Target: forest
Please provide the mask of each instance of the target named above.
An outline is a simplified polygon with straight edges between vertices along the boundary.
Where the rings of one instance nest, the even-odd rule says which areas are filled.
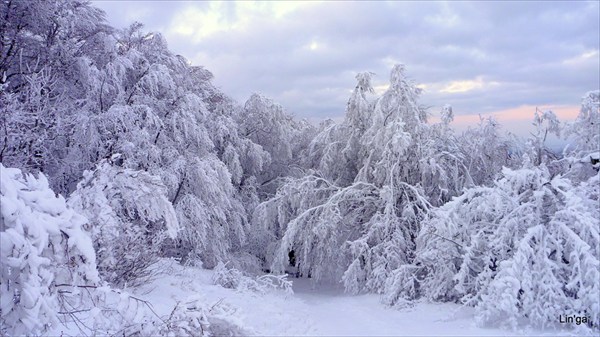
[[[584,323],[566,326],[576,333],[598,334],[600,327],[600,90],[584,92],[577,120],[562,123],[552,111],[531,111],[534,132],[525,140],[508,134],[494,118],[484,118],[460,134],[452,126],[454,111],[448,104],[440,111],[430,111],[419,98],[421,91],[410,77],[410,65],[395,65],[390,71],[388,89],[381,95],[374,94],[371,72],[358,73],[341,122],[326,120],[317,125],[294,117],[275,101],[256,93],[241,104],[212,84],[213,73],[170,51],[163,36],[135,22],[125,29],[110,27],[102,10],[80,0],[34,1],[1,1],[0,6],[0,261],[0,335],[56,335],[68,324],[80,335],[243,335],[248,333],[231,312],[202,302],[174,307],[168,316],[157,315],[149,302],[129,290],[161,277],[155,266],[169,259],[186,268],[213,269],[216,283],[227,288],[277,289],[288,291],[294,274],[316,285],[339,284],[348,294],[378,294],[382,305],[402,310],[422,301],[457,304],[474,308],[477,325],[516,330],[528,325],[538,328],[565,328],[558,317],[585,317]],[[559,154],[546,147],[549,134],[569,143]]]

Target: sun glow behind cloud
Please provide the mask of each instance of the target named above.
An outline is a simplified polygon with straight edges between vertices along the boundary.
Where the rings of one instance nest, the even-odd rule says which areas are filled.
[[[583,53],[577,56],[563,61],[562,63],[566,65],[581,65],[588,62],[594,62],[598,63],[598,60],[600,56],[600,51],[598,50],[592,50]]]
[[[225,31],[234,27],[227,22],[219,12],[220,4],[218,3],[211,3],[209,9],[205,11],[194,7],[189,7],[178,13],[173,18],[169,33],[189,37],[196,41],[220,31]]]
[[[252,1],[227,2],[222,1],[202,3],[192,3],[175,13],[167,30],[167,35],[177,35],[190,38],[195,42],[199,42],[208,37],[221,32],[239,32],[243,31],[249,27],[263,24],[267,21],[282,20],[289,14],[301,8],[315,4],[317,2],[291,1],[270,1],[266,2]]]
[[[499,85],[499,83],[494,81],[489,82],[485,82],[481,76],[480,76],[472,80],[452,81],[439,91],[443,93],[447,93],[451,94],[458,93],[463,93],[468,92],[474,90],[482,89],[486,87]]]

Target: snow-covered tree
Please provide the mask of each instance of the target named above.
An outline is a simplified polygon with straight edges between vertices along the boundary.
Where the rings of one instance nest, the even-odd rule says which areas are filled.
[[[18,169],[6,168],[0,163],[0,332],[4,335],[61,335],[65,327],[78,329],[80,335],[167,335],[190,336],[231,335],[248,334],[232,318],[234,313],[217,304],[209,308],[197,298],[192,298],[184,306],[178,303],[168,316],[158,316],[149,303],[126,292],[108,287],[100,278],[96,266],[96,258],[92,241],[85,227],[90,228],[87,219],[70,208],[63,197],[54,193],[49,187],[47,178],[41,173],[37,178],[30,174],[25,175]],[[133,197],[132,193],[138,193],[142,199],[119,199],[130,206],[149,198],[155,201],[147,204],[138,204],[142,209],[129,208],[130,211],[145,211],[147,217],[158,216],[165,206],[160,194],[153,197],[148,195],[150,186],[141,183],[159,183],[157,179],[143,172],[121,170],[110,177],[118,181],[104,184],[111,192],[115,192],[115,186],[122,187],[119,192],[125,197]],[[77,201],[84,189],[94,189],[105,176],[120,169],[100,166],[94,173],[96,177],[83,182],[91,185],[80,188],[73,198]],[[101,201],[107,197],[100,189],[95,196],[100,198],[89,212],[97,211]],[[103,209],[98,220],[111,220],[110,206]],[[148,247],[132,247],[134,255]],[[141,187],[141,191],[126,190],[132,187]]]
[[[468,170],[475,185],[489,185],[497,178],[500,172],[503,167],[517,168],[521,164],[520,147],[513,137],[506,137],[500,132],[501,126],[493,117],[481,118],[476,127],[470,127],[459,137],[459,141],[461,152]]]
[[[310,143],[307,154],[307,162],[310,167],[317,170],[327,179],[332,181],[341,186],[347,186],[354,181],[362,163],[364,155],[361,141],[367,129],[371,126],[373,105],[369,101],[369,94],[373,92],[372,83],[372,73],[358,73],[356,77],[358,82],[347,104],[345,121],[340,124],[326,122],[321,125],[321,129]]]
[[[353,169],[348,167],[343,151],[347,148],[348,127],[344,124],[336,124],[332,122],[321,123],[320,130],[312,140],[309,145],[306,162],[310,168],[318,170],[323,177],[339,185],[347,185],[354,180]]]
[[[370,92],[370,74],[360,74],[357,78],[359,82],[349,101],[346,119],[341,125],[324,125],[321,132],[314,138],[309,149],[309,160],[317,170],[302,178],[290,180],[280,188],[276,196],[260,205],[255,212],[253,223],[267,233],[264,237],[275,243],[276,249],[268,248],[267,255],[275,253],[272,268],[283,271],[288,261],[288,253],[293,250],[298,270],[305,275],[311,275],[315,280],[342,281],[350,292],[370,291],[381,292],[392,271],[412,261],[416,237],[422,220],[431,206],[444,201],[461,190],[468,181],[468,173],[460,158],[451,154],[452,146],[458,147],[448,131],[442,132],[426,124],[426,113],[417,101],[420,90],[404,76],[404,67],[396,66],[392,71],[390,89],[372,104],[366,95]],[[436,135],[436,139],[429,141],[430,135]]]
[[[161,34],[144,32],[142,24],[135,23],[123,30],[116,30],[106,24],[104,13],[86,2],[61,0],[53,2],[35,1],[27,3],[12,1],[1,3],[3,14],[0,67],[2,79],[0,129],[0,156],[3,163],[23,168],[30,172],[43,171],[56,191],[66,194],[73,193],[86,170],[94,170],[100,162],[120,153],[123,170],[146,171],[152,176],[160,177],[166,188],[165,195],[174,208],[183,230],[178,242],[171,241],[165,255],[189,256],[192,251],[203,252],[207,266],[213,265],[244,245],[249,215],[257,203],[263,177],[270,162],[270,154],[245,134],[237,118],[242,108],[214,87],[211,82],[212,74],[204,68],[190,65],[187,60],[170,52]],[[292,139],[284,141],[270,140],[272,144],[301,144],[298,127]],[[208,236],[224,240],[199,241],[197,233],[214,233]],[[284,123],[297,123],[282,114]],[[291,153],[302,151],[296,147],[291,147]]]
[[[0,273],[0,333],[8,335],[22,335],[59,334],[66,327],[77,328],[80,335],[161,335],[206,336],[223,333],[229,335],[248,334],[232,318],[233,313],[216,304],[209,308],[197,299],[192,299],[185,305],[178,304],[166,317],[157,316],[149,303],[122,291],[105,286],[96,269],[96,257],[91,239],[85,229],[90,227],[86,219],[69,207],[62,196],[58,196],[49,188],[47,179],[41,174],[37,177],[22,174],[19,169],[7,168],[0,164]],[[83,181],[91,186],[81,187],[70,201],[77,201],[83,191],[97,189],[86,197],[99,197],[93,205],[89,205],[88,213],[100,211],[96,222],[116,220],[110,213],[117,209],[123,211],[146,212],[145,217],[160,216],[166,205],[159,194],[150,196],[160,190],[160,181],[144,172],[120,171],[109,177],[117,168],[100,167],[94,173],[96,178]],[[141,247],[141,242],[136,242],[137,246],[128,246],[134,256],[152,248],[151,243]],[[122,199],[113,199],[113,206],[100,204],[114,192],[122,193]],[[115,237],[115,242],[105,243],[100,248],[111,246],[119,250],[117,243],[125,241],[123,237]],[[119,208],[115,201],[122,201],[130,209]],[[107,255],[105,251],[98,256],[101,265]],[[104,177],[106,192],[98,189]],[[138,192],[131,187],[141,187]],[[109,183],[107,178],[117,179]],[[141,195],[140,199],[130,198]],[[138,260],[141,265],[146,261]]]
[[[218,262],[228,260],[229,252],[233,249],[240,249],[246,241],[245,212],[241,203],[233,197],[234,190],[231,184],[231,178],[224,164],[214,157],[190,162],[192,166],[183,178],[179,189],[174,197],[173,202],[182,229],[180,245],[185,257],[199,257],[204,266],[212,269]]]
[[[27,2],[15,1],[7,1],[0,4],[0,11],[3,15],[2,27],[0,34],[0,75],[3,83],[8,83],[10,91],[19,90],[21,86],[26,85],[25,76],[38,73],[43,69],[50,69],[54,72],[64,72],[61,81],[77,80],[72,75],[72,63],[77,57],[90,52],[95,48],[94,43],[112,30],[105,22],[105,13],[98,8],[91,6],[88,1],[68,0],[61,0],[49,2],[40,0]]]
[[[598,176],[578,185],[561,176],[552,177],[546,167],[542,166],[517,170],[503,169],[502,178],[491,187],[477,187],[467,190],[464,194],[432,212],[431,216],[425,223],[417,241],[416,257],[412,265],[399,270],[386,289],[386,301],[391,304],[404,303],[408,299],[424,296],[432,300],[455,301],[478,307],[481,321],[499,320],[516,325],[520,317],[528,317],[531,324],[548,325],[555,323],[557,315],[571,312],[590,316],[597,322],[598,308],[596,298],[599,290],[596,279],[600,272],[598,253]]]
[[[575,121],[566,125],[564,133],[569,136],[572,141],[571,145],[566,148],[563,154],[565,158],[562,161],[568,176],[574,181],[584,181],[597,174],[600,169],[600,136],[597,136],[600,132],[600,91],[586,93],[582,101],[582,106],[579,115]]]
[[[143,171],[136,171],[121,168],[114,163],[119,160],[119,155],[115,155],[108,161],[102,161],[95,171],[85,171],[83,180],[79,183],[78,188],[69,198],[69,205],[74,209],[88,218],[90,222],[85,226],[92,238],[97,257],[99,271],[103,279],[118,287],[124,284],[134,285],[145,281],[149,273],[148,267],[156,262],[161,253],[162,243],[168,238],[175,238],[179,229],[179,225],[174,208],[166,196],[166,189],[159,177],[153,176]]]
[[[420,183],[423,187],[430,203],[436,206],[442,205],[453,197],[462,193],[463,188],[472,186],[474,183],[472,176],[472,172],[468,169],[466,156],[461,150],[461,145],[460,138],[455,135],[454,131],[450,125],[453,119],[453,114],[452,109],[449,105],[445,105],[441,112],[441,122],[432,125],[428,130],[427,136],[423,141],[423,153],[420,162],[421,179]]]
[[[514,327],[523,316],[544,326],[563,311],[588,316],[598,323],[598,248],[599,92],[586,94],[578,120],[563,129],[552,112],[535,112],[534,133],[524,148],[502,134],[499,124],[489,117],[459,136],[452,131],[453,108],[444,106],[439,123],[427,124],[427,111],[419,102],[420,92],[400,64],[391,70],[389,89],[380,97],[374,97],[371,72],[356,75],[357,84],[348,101],[343,123],[323,122],[318,131],[306,121],[297,121],[273,100],[254,94],[241,106],[212,85],[212,73],[171,52],[160,33],[146,32],[138,22],[120,31],[107,26],[104,13],[82,0],[0,2],[0,162],[24,170],[2,169],[2,275],[1,328],[3,334],[35,334],[47,332],[63,314],[75,320],[74,312],[99,318],[85,333],[184,334],[190,331],[240,333],[238,327],[216,317],[199,302],[174,308],[172,317],[150,318],[138,299],[100,285],[104,280],[116,285],[139,283],[147,274],[147,267],[163,255],[217,269],[220,285],[250,270],[296,271],[317,281],[341,281],[349,292],[378,292],[389,305],[404,305],[419,297],[437,301],[456,301],[477,307],[481,323],[505,322]],[[571,145],[560,160],[546,151],[544,141],[548,133],[571,136]],[[70,196],[69,207],[49,189]],[[44,172],[38,179],[27,173]],[[71,209],[89,217],[88,222]]]
[[[599,174],[588,181],[573,187],[567,179],[555,178],[545,184],[544,188],[535,195],[537,203],[536,214],[540,218],[521,235],[511,248],[514,252],[511,258],[501,262],[497,274],[482,297],[479,307],[479,319],[485,323],[495,323],[500,320],[514,328],[524,315],[532,325],[547,326],[556,325],[556,318],[567,313],[588,318],[590,327],[598,329],[600,320],[600,305],[597,300],[600,295],[600,286],[597,281],[600,277],[600,252],[599,248],[600,208],[598,204]]]
[[[270,155],[270,162],[264,166],[258,177],[262,195],[273,195],[277,188],[280,179],[289,175],[297,175],[302,169],[301,163],[303,152],[307,146],[314,129],[307,121],[297,121],[290,115],[286,113],[282,107],[271,100],[259,94],[254,94],[244,103],[244,109],[239,112],[236,118],[239,122],[240,134],[260,146]]]
[[[600,145],[600,90],[589,92],[583,97],[580,112],[576,120],[567,127],[567,134],[573,137],[575,144],[575,150],[585,155],[592,153],[598,152]]]
[[[258,205],[254,211],[252,219],[253,230],[249,239],[249,247],[252,253],[262,259],[266,267],[270,268],[279,245],[278,241],[286,232],[291,221],[299,216],[301,212],[317,206],[325,202],[333,194],[340,188],[332,184],[327,180],[316,175],[310,175],[302,178],[294,179],[289,178],[278,190],[276,195],[270,199]]]
[[[97,46],[103,44],[113,30],[105,24],[103,12],[84,1],[56,1],[32,1],[28,2],[12,1],[3,2],[0,6],[3,19],[0,35],[0,76],[4,85],[0,96],[11,95],[10,105],[1,107],[7,115],[1,122],[4,136],[0,138],[1,157],[4,163],[25,169],[29,172],[43,171],[50,179],[51,186],[60,187],[59,192],[68,192],[62,186],[64,180],[80,178],[64,177],[64,170],[72,164],[64,161],[71,143],[70,137],[78,108],[81,104],[80,66],[90,53],[102,54]]]
[[[526,161],[538,167],[541,163],[549,164],[548,163],[553,160],[557,157],[546,147],[545,142],[549,133],[560,137],[561,130],[562,128],[558,119],[552,111],[543,111],[536,110],[533,122],[533,126],[535,127],[535,131],[527,141],[527,150],[525,154],[527,157]]]

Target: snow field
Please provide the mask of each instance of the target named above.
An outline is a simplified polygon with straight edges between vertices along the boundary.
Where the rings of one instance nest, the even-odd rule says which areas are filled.
[[[417,302],[414,307],[402,309],[393,309],[382,304],[378,295],[370,294],[354,295],[346,294],[337,285],[313,286],[310,279],[292,278],[294,291],[293,295],[286,294],[282,291],[274,291],[264,294],[249,292],[242,292],[212,284],[213,271],[171,263],[165,273],[149,283],[134,289],[128,290],[152,303],[155,311],[160,315],[168,315],[177,302],[185,302],[197,297],[209,308],[216,305],[226,307],[237,323],[253,335],[264,336],[429,336],[433,335],[448,336],[541,336],[576,335],[568,331],[545,331],[525,329],[514,331],[499,329],[488,329],[475,326],[474,309],[463,307],[458,304]]]

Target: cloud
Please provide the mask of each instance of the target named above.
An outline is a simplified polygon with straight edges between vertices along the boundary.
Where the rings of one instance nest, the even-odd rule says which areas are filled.
[[[563,60],[562,64],[569,66],[573,66],[578,67],[588,65],[588,64],[593,65],[594,62],[598,62],[599,57],[599,50],[590,50],[574,57]]]
[[[248,1],[232,2],[214,1],[200,4],[196,3],[190,3],[174,12],[170,19],[171,23],[164,34],[176,39],[182,37],[195,43],[200,43],[210,37],[216,37],[220,39],[235,36],[244,36],[248,32],[252,32],[259,26],[270,26],[281,23],[287,15],[301,8],[316,4],[316,2],[311,3],[298,1],[272,2],[260,2]]]
[[[379,94],[387,88],[390,68],[396,63],[406,63],[408,75],[425,90],[421,100],[435,112],[447,103],[453,106],[456,115],[486,113],[515,109],[522,106],[565,106],[578,104],[582,93],[599,88],[600,10],[597,2],[313,2],[132,2],[97,2],[106,10],[111,22],[123,22],[135,17],[145,22],[148,29],[162,31],[173,50],[215,73],[215,83],[237,100],[243,101],[254,91],[260,92],[271,97],[299,116],[313,118],[338,117],[343,115],[349,93],[355,86],[355,73],[363,71],[375,72],[374,85]]]
[[[174,15],[167,32],[168,35],[178,35],[188,39],[195,43],[199,42],[204,38],[213,34],[234,29],[237,26],[228,21],[223,13],[226,9],[223,3],[216,3],[211,3],[208,10],[204,10],[200,8],[196,8],[191,6],[183,9]]]
[[[438,91],[441,93],[449,93],[447,94],[462,93],[469,92],[475,90],[479,90],[483,89],[487,87],[499,85],[499,83],[494,81],[484,81],[482,76],[478,76],[478,77],[472,80],[467,80],[453,81],[446,85]]]

